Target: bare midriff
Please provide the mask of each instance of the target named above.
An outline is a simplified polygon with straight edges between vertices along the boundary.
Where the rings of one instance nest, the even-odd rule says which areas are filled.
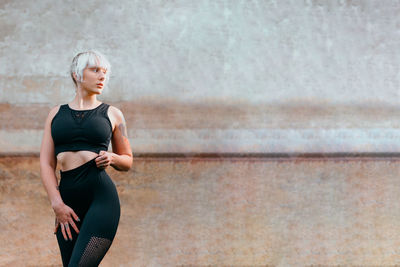
[[[98,156],[98,154],[94,152],[90,151],[86,151],[82,150],[84,151],[70,151],[62,152],[57,155],[57,161],[60,167],[61,171],[66,171],[71,170],[80,166]]]

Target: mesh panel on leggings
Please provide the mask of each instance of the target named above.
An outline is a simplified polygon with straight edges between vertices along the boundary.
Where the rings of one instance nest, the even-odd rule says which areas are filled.
[[[91,237],[90,241],[86,247],[84,252],[81,258],[79,263],[79,267],[90,266],[98,266],[98,265],[111,245],[111,241],[109,239],[97,237]]]

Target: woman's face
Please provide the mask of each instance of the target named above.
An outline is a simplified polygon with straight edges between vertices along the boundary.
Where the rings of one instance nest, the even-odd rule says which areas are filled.
[[[86,67],[83,71],[83,80],[81,83],[81,87],[91,92],[101,94],[101,92],[105,85],[106,81],[106,76],[107,70],[99,66],[95,66],[91,67]]]

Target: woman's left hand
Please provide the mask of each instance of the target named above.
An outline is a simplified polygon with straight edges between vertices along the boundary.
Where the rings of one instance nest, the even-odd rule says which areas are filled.
[[[109,166],[110,166],[112,159],[112,154],[109,152],[105,151],[101,151],[100,150],[99,155],[95,160],[96,164],[98,168],[105,169]]]

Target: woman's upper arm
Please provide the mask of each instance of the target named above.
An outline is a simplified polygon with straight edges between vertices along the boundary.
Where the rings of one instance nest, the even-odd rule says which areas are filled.
[[[130,143],[128,139],[126,122],[123,114],[118,108],[111,106],[110,107],[110,112],[115,121],[115,126],[113,132],[111,141],[112,143],[112,148],[113,152],[119,155],[128,155],[132,157],[132,153]]]
[[[56,170],[57,160],[55,156],[54,144],[53,139],[51,133],[51,124],[52,120],[57,113],[60,107],[60,105],[53,107],[50,111],[46,119],[44,127],[44,131],[41,145],[40,154],[40,162],[41,166],[44,165],[49,165]]]

